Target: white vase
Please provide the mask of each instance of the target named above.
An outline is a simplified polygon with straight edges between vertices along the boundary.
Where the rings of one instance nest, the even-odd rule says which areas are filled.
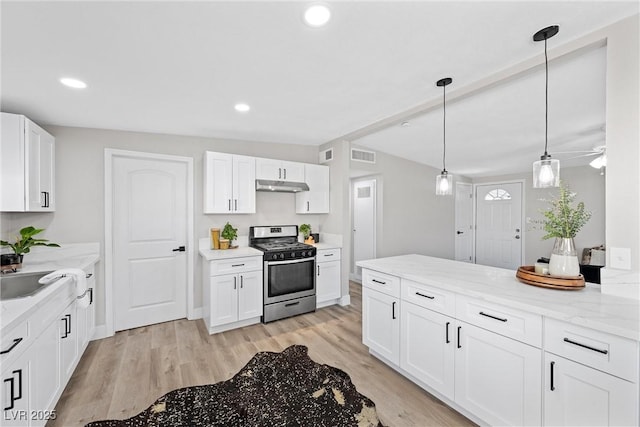
[[[573,238],[556,238],[550,259],[549,266],[549,274],[553,276],[566,277],[577,277],[580,273],[579,263]]]

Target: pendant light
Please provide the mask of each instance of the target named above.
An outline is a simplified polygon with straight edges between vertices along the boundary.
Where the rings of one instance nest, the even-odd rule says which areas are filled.
[[[540,188],[559,187],[560,176],[559,178],[560,163],[559,160],[551,158],[547,151],[548,141],[548,68],[547,45],[547,40],[557,34],[559,30],[559,26],[549,26],[537,32],[533,35],[533,40],[537,42],[544,40],[545,52],[545,146],[544,153],[540,158],[540,160],[533,163],[533,188]]]
[[[437,81],[436,84],[439,87],[443,87],[443,170],[436,178],[436,195],[451,195],[453,186],[453,176],[447,172],[445,163],[446,157],[446,86],[452,83],[452,78],[444,78]]]

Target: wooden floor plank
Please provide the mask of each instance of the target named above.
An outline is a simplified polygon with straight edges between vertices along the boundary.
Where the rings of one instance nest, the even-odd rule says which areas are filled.
[[[112,337],[91,342],[56,407],[58,419],[48,422],[47,427],[66,427],[81,426],[92,420],[130,417],[143,410],[160,396],[174,389],[188,386],[213,383],[228,379],[239,370],[259,351],[280,351],[292,344],[302,344],[308,346],[310,357],[317,362],[331,365],[348,373],[359,391],[375,402],[381,420],[388,426],[470,426],[474,424],[369,354],[362,342],[361,329],[361,288],[358,284],[350,283],[351,305],[347,307],[332,306],[303,315],[266,324],[260,324],[212,335],[208,334],[202,320],[190,321],[185,319],[119,332]]]

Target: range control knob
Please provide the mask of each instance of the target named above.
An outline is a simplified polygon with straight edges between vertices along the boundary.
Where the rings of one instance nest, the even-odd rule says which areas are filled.
[[[272,257],[272,259],[276,260],[278,258],[277,254],[273,254]]]
[[[284,253],[280,253],[279,256],[280,259],[284,259]]]
[[[290,253],[291,258],[295,258],[296,254],[295,252],[291,252],[291,255]]]

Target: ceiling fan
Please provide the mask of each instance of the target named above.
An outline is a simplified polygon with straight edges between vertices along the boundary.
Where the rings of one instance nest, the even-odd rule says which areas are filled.
[[[582,150],[559,152],[554,153],[557,154],[569,154],[571,155],[578,154],[572,157],[569,157],[565,160],[570,160],[578,158],[587,157],[594,157],[589,164],[592,168],[600,169],[602,176],[604,173],[604,169],[607,165],[606,146],[604,145],[599,145],[590,150]]]

